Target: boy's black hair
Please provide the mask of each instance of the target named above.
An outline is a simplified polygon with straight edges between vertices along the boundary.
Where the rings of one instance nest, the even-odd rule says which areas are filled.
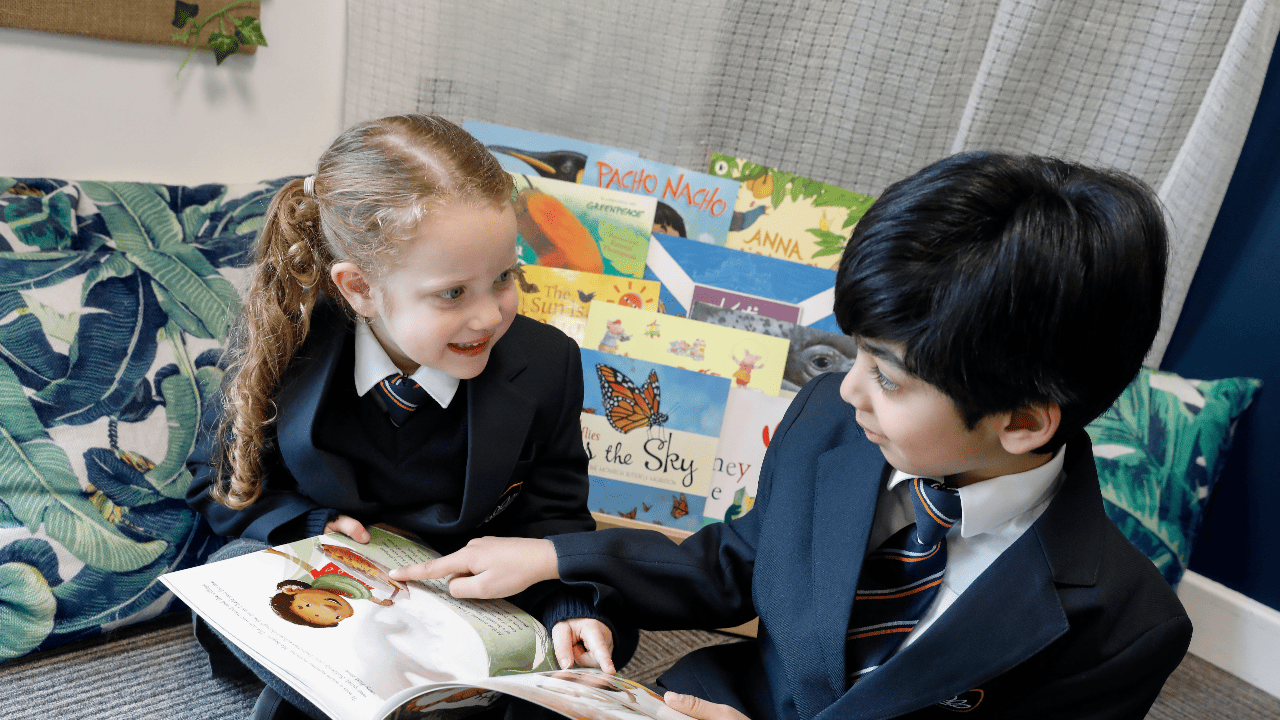
[[[1137,373],[1158,331],[1168,252],[1167,234],[1160,202],[1144,182],[1120,172],[1094,169],[1052,158],[968,152],[943,159],[888,187],[856,225],[840,261],[835,290],[835,314],[842,331],[851,335],[902,344],[906,369],[950,396],[971,430],[982,417],[1042,402],[1056,402],[1062,410],[1060,429],[1040,452],[1054,451],[1113,402]]]

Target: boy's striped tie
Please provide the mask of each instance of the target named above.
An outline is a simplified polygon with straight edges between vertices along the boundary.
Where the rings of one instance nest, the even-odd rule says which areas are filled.
[[[389,419],[397,428],[403,425],[420,404],[430,398],[429,394],[414,381],[401,374],[393,374],[385,378],[374,387],[384,402]]]
[[[946,533],[960,518],[961,503],[958,493],[920,478],[909,480],[916,522],[891,536],[864,560],[852,609],[846,647],[847,680],[852,684],[890,658],[930,606],[942,581],[946,563]]]

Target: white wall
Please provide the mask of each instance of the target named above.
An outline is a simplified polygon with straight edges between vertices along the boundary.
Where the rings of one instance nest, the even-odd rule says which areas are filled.
[[[346,0],[265,0],[261,7],[262,28],[269,45],[252,56],[234,54],[217,67],[208,51],[199,51],[178,77],[177,70],[186,52],[183,48],[107,41],[0,27],[0,95],[5,109],[0,114],[0,176],[143,181],[183,184],[245,182],[311,171],[321,153],[340,130],[345,52]]]

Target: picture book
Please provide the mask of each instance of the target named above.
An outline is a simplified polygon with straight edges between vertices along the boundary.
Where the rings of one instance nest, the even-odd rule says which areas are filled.
[[[557,327],[582,345],[589,303],[594,299],[629,307],[658,310],[660,285],[657,281],[607,275],[534,265],[523,265],[518,280],[520,291],[519,314]]]
[[[538,621],[504,600],[457,600],[449,594],[444,580],[399,582],[389,578],[389,569],[438,557],[429,547],[378,527],[370,527],[370,542],[364,545],[334,533],[160,576],[165,585],[220,633],[336,720],[379,720],[462,716],[482,709],[504,694],[523,697],[562,713],[589,707],[583,714],[569,717],[617,720],[634,717],[633,710],[654,717],[682,717],[664,707],[635,683],[592,670],[558,670],[547,631]]]
[[[636,156],[634,152],[625,149],[484,122],[467,120],[462,123],[462,128],[482,142],[499,161],[503,168],[513,173],[534,174],[551,179],[599,186],[597,162],[610,157]]]
[[[525,263],[612,275],[643,278],[645,260],[657,201],[650,197],[525,174],[513,174],[517,192],[515,201],[519,257]]]
[[[584,444],[588,452],[590,481],[589,506],[593,512],[694,532],[701,526],[731,380],[662,364],[583,348],[584,406],[581,419]],[[607,305],[596,301],[593,308]]]
[[[832,333],[812,327],[807,327],[737,310],[695,302],[689,318],[712,324],[789,340],[789,346],[781,383],[781,394],[789,396],[800,390],[808,381],[825,372],[846,372],[856,359],[857,347],[854,339],[841,333]]]
[[[645,277],[657,280],[662,284],[661,300],[667,313],[687,316],[692,304],[699,300],[724,307],[739,309],[833,332],[840,332],[833,315],[835,271],[661,234],[654,234],[650,240],[646,262]]]
[[[756,496],[761,464],[773,434],[791,402],[790,397],[775,397],[748,388],[732,387],[729,393],[717,448],[717,455],[704,508],[704,524],[731,520],[741,516],[752,508]]]
[[[736,385],[754,388],[773,395],[779,392],[787,354],[788,340],[679,317],[594,301],[589,309],[584,346],[604,352],[683,368],[704,374],[732,379]]]
[[[670,165],[632,155],[610,153],[596,163],[597,182],[600,187],[630,192],[653,197],[658,201],[653,231],[720,245],[726,244],[737,197],[740,189],[737,181]]]
[[[874,201],[872,197],[734,157],[716,153],[711,157],[711,174],[740,181],[740,188],[734,210],[734,216],[726,246],[829,269],[836,269],[842,249],[854,226]]]

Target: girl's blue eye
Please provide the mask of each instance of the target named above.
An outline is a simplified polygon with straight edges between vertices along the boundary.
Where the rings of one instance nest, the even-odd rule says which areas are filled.
[[[495,281],[495,284],[500,284],[505,283],[509,281],[513,278],[515,271],[510,269],[503,272],[499,275]]]
[[[456,287],[438,293],[439,297],[449,300],[454,300],[460,298],[464,291],[462,287]]]

